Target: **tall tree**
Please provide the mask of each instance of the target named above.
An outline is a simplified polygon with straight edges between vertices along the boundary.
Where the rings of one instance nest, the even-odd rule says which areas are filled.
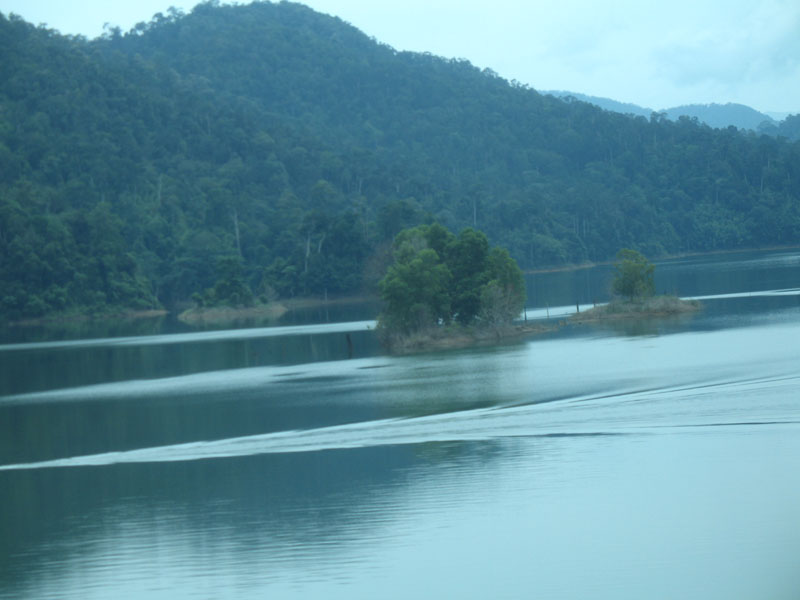
[[[642,299],[653,295],[655,290],[654,277],[655,266],[636,250],[628,249],[623,249],[618,252],[614,266],[615,272],[612,287],[614,293],[629,300]]]

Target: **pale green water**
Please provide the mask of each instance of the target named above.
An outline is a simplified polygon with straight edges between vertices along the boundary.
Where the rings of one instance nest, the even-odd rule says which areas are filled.
[[[365,314],[343,313],[350,321],[322,325],[201,332],[117,331],[112,339],[84,331],[85,339],[5,343],[0,354],[0,598],[612,598],[795,599],[800,590],[800,253],[785,252],[695,259],[658,265],[658,288],[706,298],[704,312],[691,317],[601,327],[566,327],[553,334],[494,347],[397,358],[382,355]],[[608,269],[529,277],[529,290],[536,289],[529,315],[603,301]]]

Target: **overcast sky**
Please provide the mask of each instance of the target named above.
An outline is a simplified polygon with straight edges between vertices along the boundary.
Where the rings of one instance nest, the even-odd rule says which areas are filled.
[[[428,51],[439,56],[465,58],[480,68],[489,67],[508,79],[515,79],[539,90],[565,90],[606,97],[657,109],[692,103],[739,102],[763,111],[800,113],[800,2],[796,0],[673,0],[669,3],[646,0],[618,0],[606,3],[595,0],[494,0],[490,2],[455,0],[306,0],[306,4],[319,11],[338,16],[373,37],[400,50]],[[95,37],[102,33],[104,23],[120,26],[124,31],[173,5],[189,12],[196,2],[187,0],[0,0],[0,10],[6,15],[13,12],[35,24],[45,23],[60,32]]]

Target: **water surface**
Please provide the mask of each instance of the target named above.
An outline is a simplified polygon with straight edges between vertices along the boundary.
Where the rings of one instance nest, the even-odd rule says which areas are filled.
[[[694,316],[597,326],[564,326],[553,333],[494,347],[389,358],[377,346],[368,313],[337,323],[213,331],[149,332],[10,343],[0,346],[0,598],[410,598],[797,598],[800,591],[800,409],[800,253],[782,252],[690,259],[657,265],[657,286],[676,288],[683,296],[704,296],[705,310]],[[604,269],[532,276],[529,313],[605,301],[596,291],[609,273]]]

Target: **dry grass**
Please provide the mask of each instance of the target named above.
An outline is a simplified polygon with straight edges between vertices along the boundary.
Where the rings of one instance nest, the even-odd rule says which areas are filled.
[[[536,324],[515,324],[513,325],[482,327],[467,327],[455,325],[433,327],[407,334],[402,334],[379,329],[378,332],[381,342],[390,353],[400,355],[429,351],[463,348],[474,346],[485,346],[501,343],[508,340],[550,331],[554,328]]]
[[[654,296],[644,299],[628,301],[624,300],[615,300],[608,304],[596,307],[587,311],[572,316],[571,319],[575,321],[584,321],[656,317],[669,316],[694,312],[701,309],[701,302],[694,300],[683,300],[675,296],[663,295],[661,296]]]
[[[178,318],[183,322],[198,324],[223,324],[241,320],[258,319],[275,320],[287,312],[287,308],[283,304],[272,302],[265,305],[246,308],[218,307],[208,308],[192,308],[181,313]]]

